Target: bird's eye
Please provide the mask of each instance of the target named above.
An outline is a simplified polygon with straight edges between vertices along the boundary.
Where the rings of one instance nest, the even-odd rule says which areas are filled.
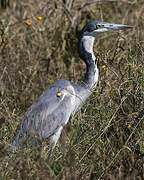
[[[96,29],[98,29],[102,26],[99,24],[98,24],[96,25]]]
[[[102,24],[97,24],[96,27],[96,29],[98,29],[102,27],[104,27],[104,25]]]

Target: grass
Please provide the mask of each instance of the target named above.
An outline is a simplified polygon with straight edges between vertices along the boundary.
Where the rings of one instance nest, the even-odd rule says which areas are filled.
[[[16,0],[10,3],[10,7],[0,12],[0,94],[0,179],[97,179],[112,180],[116,179],[125,180],[144,180],[144,75],[144,44],[143,39],[144,35],[143,12],[144,5],[142,0],[136,1],[98,2],[83,5],[82,0],[74,1],[32,1],[20,1]],[[84,76],[85,70],[85,64],[79,59],[77,51],[77,38],[79,31],[85,23],[95,19],[103,20],[108,22],[128,24],[134,26],[133,30],[116,33],[107,33],[102,36],[96,41],[94,49],[98,62],[100,73],[98,86],[82,109],[69,122],[65,128],[58,144],[52,154],[50,161],[46,159],[47,149],[47,145],[44,141],[41,148],[35,149],[20,149],[14,157],[7,159],[5,157],[9,148],[9,144],[17,125],[29,106],[57,79],[64,78],[75,82],[80,83]],[[37,19],[38,15],[42,17],[42,21]],[[28,20],[31,24],[29,25],[25,24]]]

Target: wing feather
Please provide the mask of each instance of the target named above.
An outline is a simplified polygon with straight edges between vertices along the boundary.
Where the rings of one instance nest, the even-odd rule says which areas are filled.
[[[71,85],[70,87],[70,82],[65,80],[65,84],[59,85],[61,83],[57,81],[56,83],[55,83],[38,98],[32,105],[28,110],[21,120],[20,123],[17,128],[11,145],[18,146],[22,143],[22,137],[25,135],[31,135],[32,132],[36,132],[39,136],[43,138],[47,138],[54,134],[59,127],[65,125],[71,114],[74,110],[75,106],[75,94],[74,89]],[[61,92],[62,96],[58,97],[57,96],[57,92]]]

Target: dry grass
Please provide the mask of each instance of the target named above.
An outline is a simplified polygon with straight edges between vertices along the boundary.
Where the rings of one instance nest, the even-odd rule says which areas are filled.
[[[92,3],[92,0],[85,4],[83,0],[52,1],[48,0],[42,1],[35,0],[23,1],[13,0],[7,10],[0,11],[0,99],[0,179],[77,179],[136,180],[144,179],[144,30],[144,7],[143,0],[135,1],[136,0],[126,1],[126,0],[111,2],[105,1]],[[56,80],[62,77],[73,81],[79,84],[84,75],[85,66],[79,58],[77,52],[77,37],[80,28],[87,22],[96,19],[116,23],[122,23],[134,26],[133,30],[125,32],[121,32],[113,34],[105,34],[99,38],[95,44],[95,53],[99,62],[100,76],[97,88],[81,111],[71,120],[65,129],[59,142],[56,148],[53,152],[50,162],[46,159],[46,142],[43,143],[42,148],[29,150],[22,149],[13,157],[9,159],[5,159],[11,138],[20,119],[34,100]],[[39,15],[43,18],[41,21],[36,19]],[[27,21],[31,23],[29,26],[24,23]]]

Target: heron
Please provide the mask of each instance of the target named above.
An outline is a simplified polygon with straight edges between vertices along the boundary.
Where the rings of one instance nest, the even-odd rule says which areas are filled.
[[[86,71],[85,76],[82,82],[78,85],[68,80],[60,79],[55,82],[30,106],[18,125],[14,134],[11,144],[12,147],[18,147],[22,146],[30,139],[31,144],[35,144],[40,139],[48,139],[49,141],[50,147],[53,151],[57,143],[62,131],[64,127],[68,122],[71,116],[73,116],[81,107],[89,97],[95,89],[97,85],[98,80],[99,72],[97,65],[97,61],[93,51],[94,42],[97,37],[101,34],[105,32],[117,30],[123,30],[132,28],[132,26],[120,24],[113,24],[105,22],[95,20],[86,24],[82,29],[79,36],[78,41],[78,49],[79,57],[85,62],[86,66]]]

